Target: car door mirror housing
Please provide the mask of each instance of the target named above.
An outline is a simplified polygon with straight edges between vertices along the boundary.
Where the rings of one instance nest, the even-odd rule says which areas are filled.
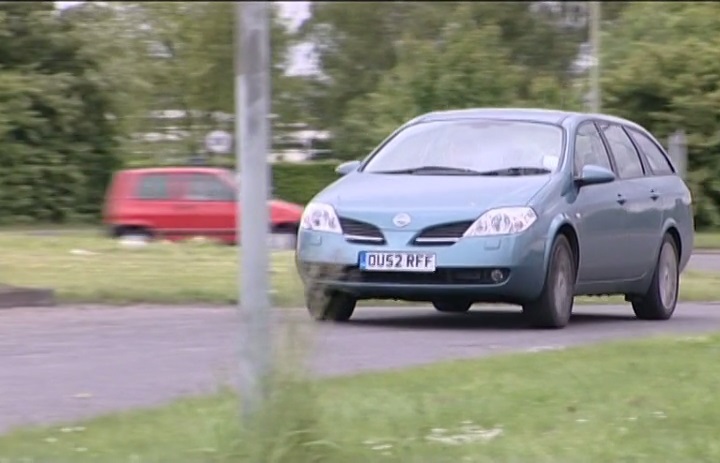
[[[610,170],[604,167],[595,165],[587,165],[583,167],[582,172],[579,176],[575,178],[575,183],[579,186],[608,183],[613,182],[616,178],[615,174]]]
[[[357,170],[361,163],[360,161],[355,160],[353,161],[348,161],[341,164],[336,167],[335,172],[341,175],[346,175],[352,172]]]

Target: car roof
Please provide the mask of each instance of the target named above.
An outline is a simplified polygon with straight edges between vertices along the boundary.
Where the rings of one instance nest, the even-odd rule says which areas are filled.
[[[209,173],[213,174],[222,171],[226,171],[227,169],[216,167],[192,166],[167,166],[163,167],[133,168],[120,170],[119,172],[125,174],[154,174],[162,173],[166,174],[171,173]]]
[[[518,120],[538,122],[560,125],[567,121],[573,120],[577,122],[588,119],[603,120],[628,125],[643,129],[639,125],[628,120],[611,115],[538,108],[470,108],[464,109],[447,110],[430,112],[417,117],[410,123],[440,120],[485,119],[508,120]]]

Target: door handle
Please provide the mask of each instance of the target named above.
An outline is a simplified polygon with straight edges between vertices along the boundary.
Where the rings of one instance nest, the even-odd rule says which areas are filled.
[[[618,194],[617,197],[617,201],[620,205],[624,205],[626,203],[626,199],[622,194]]]
[[[650,192],[650,196],[652,200],[657,200],[660,196],[660,195],[655,189],[651,189]]]
[[[189,209],[193,209],[196,207],[193,205],[176,205],[175,204],[174,209],[182,209],[184,210]]]

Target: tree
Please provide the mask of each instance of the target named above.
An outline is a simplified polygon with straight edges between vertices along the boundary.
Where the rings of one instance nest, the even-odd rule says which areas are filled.
[[[115,83],[118,89],[126,89],[144,104],[127,109],[126,116],[135,120],[134,129],[153,127],[148,120],[149,111],[178,110],[185,112],[181,124],[183,131],[188,135],[181,144],[182,155],[196,154],[200,149],[202,137],[213,128],[227,128],[228,121],[213,116],[219,114],[234,114],[235,23],[234,2],[126,2],[93,7],[105,14],[94,14],[95,24],[88,26],[88,13],[82,18],[85,29],[90,29],[96,34],[89,34],[93,41],[101,45],[87,45],[106,52],[106,69],[117,69],[120,62],[126,66],[115,75],[124,77]],[[271,40],[273,108],[282,117],[293,113],[293,99],[288,97],[287,89],[297,84],[284,74],[288,45],[287,32],[281,23],[277,8],[271,8]],[[122,82],[134,76],[138,84],[132,89]],[[116,35],[125,38],[128,42],[116,44]],[[163,126],[155,128],[162,132]]]
[[[578,55],[580,44],[587,40],[586,24],[564,21],[569,3],[580,4],[584,2],[358,2],[351,5],[346,2],[313,2],[311,18],[306,21],[297,40],[308,40],[314,43],[322,76],[306,88],[313,94],[307,96],[318,125],[336,132],[335,151],[347,151],[345,119],[359,110],[385,79],[385,75],[396,67],[413,41],[432,43],[441,41],[450,21],[461,13],[472,25],[464,30],[495,28],[509,62],[522,67],[525,73],[519,87],[518,102],[568,106],[575,104],[576,89],[571,64]],[[423,69],[424,56],[418,54],[417,61],[404,66]],[[625,5],[608,9],[608,17],[614,18]],[[538,9],[536,5],[545,3],[557,4],[549,10]],[[472,52],[473,45],[486,50],[485,44],[467,45],[466,52]],[[502,105],[510,102],[498,101]],[[581,8],[578,14],[585,14]]]
[[[52,2],[2,2],[0,6],[0,51],[0,113],[0,158],[3,168],[0,172],[0,217],[3,221],[20,220],[62,221],[97,214],[101,206],[105,186],[118,160],[116,150],[112,100],[103,85],[95,77],[100,65],[81,53],[81,46],[68,23],[63,22],[56,14]]]
[[[148,46],[148,34],[142,27],[128,26],[143,23],[137,9],[128,4],[120,3],[102,3],[86,2],[61,11],[62,20],[70,25],[68,31],[80,45],[78,52],[79,56],[98,64],[99,68],[93,77],[107,89],[112,89],[110,93],[120,134],[127,135],[134,133],[145,125],[145,116],[152,108],[151,104],[154,88],[152,80],[156,72],[154,62]]]
[[[418,115],[435,110],[514,105],[532,105],[527,96],[553,100],[564,99],[559,83],[551,77],[543,76],[531,80],[531,90],[527,92],[527,68],[512,62],[512,53],[504,43],[499,26],[488,25],[479,27],[468,13],[472,6],[467,5],[459,8],[449,20],[440,38],[435,40],[405,40],[400,48],[398,65],[382,79],[378,89],[365,98],[352,101],[347,115],[338,133],[344,150],[338,153],[341,157],[352,158],[365,155],[402,123]],[[553,106],[561,106],[561,101],[552,101]]]
[[[637,3],[627,8],[615,25],[604,34],[603,75],[603,105],[607,111],[634,120],[657,134],[663,143],[671,132],[680,128],[687,130],[689,147],[689,179],[696,207],[695,213],[698,226],[720,226],[720,40],[714,32],[720,28],[720,4],[697,2],[678,2],[674,3]]]
[[[304,23],[295,41],[308,41],[312,43],[318,56],[318,63],[322,76],[308,86],[308,98],[318,125],[324,128],[336,129],[351,101],[369,94],[376,88],[385,73],[394,68],[397,63],[398,44],[403,37],[408,36],[419,39],[433,39],[445,24],[445,16],[459,2],[311,2],[311,17]]]

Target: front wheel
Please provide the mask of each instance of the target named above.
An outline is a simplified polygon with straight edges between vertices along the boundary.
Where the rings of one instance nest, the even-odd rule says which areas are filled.
[[[357,302],[355,298],[345,293],[334,291],[327,291],[320,288],[310,289],[306,290],[306,305],[309,313],[314,320],[319,321],[329,321],[342,322],[347,321],[351,318]]]
[[[647,293],[640,298],[632,301],[632,307],[637,318],[643,320],[667,320],[671,318],[676,308],[679,292],[679,259],[675,243],[671,236],[666,235],[663,240],[651,285]]]
[[[560,234],[555,240],[553,244],[545,283],[540,297],[536,300],[523,306],[523,312],[533,326],[540,328],[564,328],[568,323],[571,315],[574,302],[574,291],[576,276],[575,262],[572,249],[566,237]]]

